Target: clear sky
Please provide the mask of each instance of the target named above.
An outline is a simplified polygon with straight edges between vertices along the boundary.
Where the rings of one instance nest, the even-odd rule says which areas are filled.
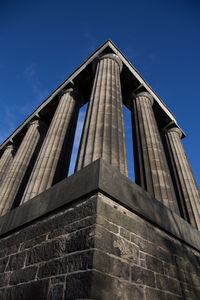
[[[0,0],[0,102],[1,106],[0,113],[0,143],[4,141],[21,122],[87,58],[98,47],[109,37],[136,68],[143,77],[166,104],[176,117],[179,125],[185,132],[187,136],[183,142],[198,183],[200,186],[200,176],[199,172],[200,162],[200,140],[199,136],[200,122],[200,95],[199,91],[200,81],[200,0],[163,0],[97,1],[37,0],[33,1],[25,0]]]

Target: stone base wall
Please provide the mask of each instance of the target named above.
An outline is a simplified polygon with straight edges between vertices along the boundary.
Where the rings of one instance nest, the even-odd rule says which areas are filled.
[[[0,299],[8,300],[13,299],[35,299],[39,300],[50,299],[68,300],[83,299],[106,300],[130,300],[134,299],[147,300],[199,299],[200,291],[200,252],[160,229],[148,221],[125,208],[100,192],[96,192],[92,195],[82,198],[55,212],[26,225],[19,229],[9,233],[0,239]]]

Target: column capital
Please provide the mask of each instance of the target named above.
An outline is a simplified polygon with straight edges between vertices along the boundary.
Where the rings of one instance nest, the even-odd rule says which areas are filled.
[[[18,148],[16,144],[12,143],[8,143],[6,146],[5,144],[4,151],[7,149],[16,150]]]
[[[102,54],[95,58],[94,62],[93,63],[93,71],[95,71],[96,67],[98,61],[109,58],[110,59],[114,60],[118,65],[121,73],[123,66],[123,64],[121,60],[116,54],[112,53],[107,53],[109,54]]]
[[[141,91],[134,93],[133,91],[130,96],[131,99],[135,99],[141,97],[145,98],[149,100],[150,100],[150,101],[153,106],[154,100],[153,96],[149,93],[145,91]]]
[[[36,126],[40,127],[38,126],[47,127],[46,123],[40,119],[36,118],[37,119],[34,119],[28,122],[30,123],[27,124],[27,128],[28,128],[33,125],[38,125]]]
[[[169,132],[174,132],[178,134],[181,139],[182,137],[182,132],[178,127],[174,126],[170,128],[166,128],[166,130],[165,128],[166,132],[171,133]]]
[[[75,99],[76,100],[80,99],[81,96],[77,89],[72,87],[67,87],[69,88],[64,88],[60,93],[60,98],[64,95],[68,93],[69,93],[71,96],[72,94]]]

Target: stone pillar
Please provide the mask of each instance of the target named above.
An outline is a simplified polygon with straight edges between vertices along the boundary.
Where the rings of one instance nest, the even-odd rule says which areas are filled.
[[[131,98],[133,101],[132,122],[133,126],[133,130],[135,171],[135,179],[137,184],[139,185],[173,211],[179,214],[179,210],[170,174],[165,155],[163,146],[157,125],[152,107],[154,99],[148,92],[139,92],[137,95],[132,94]]]
[[[181,130],[175,126],[171,128],[165,129],[164,135],[169,159],[169,164],[171,168],[173,176],[177,197],[179,199],[183,216],[183,217],[199,230],[200,230],[200,199],[199,190],[195,179],[189,162],[187,157],[181,140],[182,134]]]
[[[0,160],[0,183],[1,183],[8,170],[11,163],[12,163],[14,156],[16,152],[16,146],[14,144],[10,144],[6,146]]]
[[[25,174],[28,168],[32,158],[36,154],[33,152],[38,151],[37,148],[43,138],[46,127],[42,122],[38,120],[34,120],[29,123],[27,131],[22,141],[10,167],[1,185],[0,196],[0,215],[5,214],[12,206]]]
[[[90,100],[88,106],[87,114],[82,135],[76,166],[76,170],[79,170],[97,159],[102,158],[106,161],[119,169],[122,174],[128,175],[125,136],[123,114],[121,89],[120,78],[120,72],[122,68],[122,63],[116,54],[107,54],[99,57],[96,63],[96,71]]]
[[[61,180],[67,176],[68,169],[69,167],[71,154],[74,138],[78,115],[79,109],[79,104],[80,99],[77,92],[71,88],[65,91],[61,98],[52,120],[50,126],[39,154],[25,191],[21,202],[25,202],[49,188],[55,183]]]

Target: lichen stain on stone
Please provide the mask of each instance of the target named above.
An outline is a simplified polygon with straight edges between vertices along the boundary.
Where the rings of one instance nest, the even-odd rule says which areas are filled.
[[[65,252],[66,248],[66,239],[60,239],[62,240],[58,240],[58,246],[55,250],[56,253],[61,255]]]
[[[134,262],[134,254],[136,253],[132,253],[132,252],[130,248],[129,244],[122,239],[120,240],[114,241],[113,244],[114,248],[119,248],[121,255],[121,257],[131,262]]]

